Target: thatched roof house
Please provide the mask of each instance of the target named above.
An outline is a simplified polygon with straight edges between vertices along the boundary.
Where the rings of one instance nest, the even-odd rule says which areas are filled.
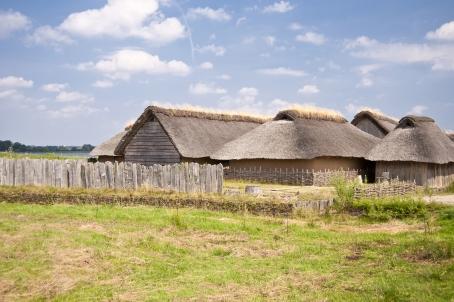
[[[380,140],[360,130],[349,123],[339,113],[313,108],[297,108],[279,112],[273,120],[269,121],[238,138],[226,144],[210,157],[217,160],[229,160],[232,167],[292,168],[315,169],[364,168],[364,155]]]
[[[125,161],[135,162],[147,165],[154,164],[169,164],[184,161],[209,162],[209,156],[226,143],[242,135],[263,123],[265,119],[251,116],[178,109],[168,109],[155,106],[151,106],[147,108],[132,126],[131,130],[123,137],[115,150],[115,154],[123,154]]]
[[[391,132],[367,154],[366,159],[376,162],[376,176],[380,177],[385,172],[390,172],[390,177],[410,181],[415,181],[419,185],[426,185],[432,187],[443,187],[454,181],[454,144],[449,138],[436,124],[433,119],[428,117],[414,116],[410,115],[405,117],[400,120],[398,126]]]
[[[355,116],[351,123],[355,126],[364,131],[379,138],[382,138],[395,128],[398,123],[396,119],[386,116],[381,113],[377,111],[367,109],[359,112]]]
[[[98,161],[102,162],[109,161],[123,161],[123,155],[115,152],[116,147],[117,147],[121,140],[126,134],[130,128],[126,128],[124,130],[102,143],[95,147],[90,153],[90,157],[96,157]]]

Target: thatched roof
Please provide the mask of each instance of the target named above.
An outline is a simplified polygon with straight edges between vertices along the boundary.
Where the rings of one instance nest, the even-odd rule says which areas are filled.
[[[115,153],[115,150],[121,140],[125,135],[128,131],[128,129],[124,129],[126,130],[122,131],[104,142],[95,147],[90,153],[90,156],[119,156],[121,155]]]
[[[386,116],[380,112],[372,110],[367,109],[359,112],[355,116],[351,123],[356,126],[362,118],[363,119],[368,119],[370,120],[376,125],[386,134],[390,132],[397,126],[398,122],[397,120],[391,117],[387,116]]]
[[[430,117],[410,116],[405,117],[400,120],[398,126],[391,132],[378,144],[368,153],[366,158],[373,161],[406,161],[442,164],[454,162],[454,144],[449,138],[436,124]]]
[[[454,142],[454,132],[452,133],[447,133],[448,137]]]
[[[258,117],[246,115],[187,110],[177,109],[168,109],[155,106],[151,106],[146,108],[142,114],[132,126],[131,131],[122,139],[115,152],[118,154],[123,154],[126,147],[130,141],[141,127],[145,123],[153,116],[158,120],[182,157],[193,158],[201,158],[208,157],[227,142],[233,140],[263,123],[266,119]]]
[[[213,154],[211,158],[219,160],[264,159],[311,159],[319,157],[334,157],[363,158],[370,149],[380,140],[376,137],[364,132],[350,124],[342,117],[324,116],[315,112],[309,114],[295,110],[285,110],[278,113],[274,120],[266,123],[245,134],[237,139],[228,143],[222,148]]]

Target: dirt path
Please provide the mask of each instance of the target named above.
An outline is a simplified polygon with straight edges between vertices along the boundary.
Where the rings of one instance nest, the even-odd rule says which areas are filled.
[[[434,202],[446,204],[450,205],[454,205],[454,195],[435,195],[430,198],[429,196],[425,196],[424,199],[428,202]]]

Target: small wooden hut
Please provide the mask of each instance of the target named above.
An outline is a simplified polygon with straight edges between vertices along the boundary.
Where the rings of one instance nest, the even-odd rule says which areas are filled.
[[[454,181],[454,144],[449,138],[436,124],[433,119],[428,117],[414,116],[410,115],[405,117],[400,120],[398,126],[383,139],[367,154],[366,159],[376,162],[376,177],[381,177],[385,172],[389,172],[389,177],[407,181],[415,181],[417,185],[432,187],[445,187]]]
[[[211,156],[212,159],[229,161],[231,168],[266,168],[284,169],[288,168],[317,170],[332,169],[366,169],[365,155],[380,139],[360,130],[349,123],[339,113],[313,108],[296,108],[279,112],[273,120],[269,121],[227,144]]]
[[[190,110],[161,108],[156,106],[151,106],[147,108],[132,126],[130,131],[122,138],[114,153],[123,155],[125,161],[147,165],[158,164],[172,164],[186,161],[204,163],[213,163],[209,156],[228,142],[248,132],[263,123],[266,119],[244,115],[237,115]]]
[[[398,125],[398,121],[393,118],[386,116],[379,112],[371,110],[363,110],[356,114],[354,118],[351,123],[352,124],[363,131],[380,138],[384,137]]]
[[[121,140],[126,134],[130,128],[125,128],[125,130],[117,134],[106,141],[102,143],[97,146],[90,152],[90,156],[97,159],[97,161],[101,162],[112,161],[110,162],[121,161],[124,159],[122,154],[115,153],[115,150]]]

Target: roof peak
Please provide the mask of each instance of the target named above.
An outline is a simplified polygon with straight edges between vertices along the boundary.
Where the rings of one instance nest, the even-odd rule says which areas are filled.
[[[404,123],[409,121],[413,123],[417,123],[426,122],[435,123],[434,119],[431,118],[426,116],[408,115],[404,117],[399,121],[399,125],[404,124]]]
[[[347,121],[340,113],[334,110],[312,106],[295,106],[288,109],[280,111],[274,118],[274,120],[291,119],[289,120],[304,119],[323,121],[328,121],[340,123],[346,123]]]
[[[378,120],[382,120],[390,122],[396,124],[398,123],[398,119],[385,115],[385,114],[378,110],[369,108],[364,108],[356,114],[353,120],[357,120],[359,118],[363,116],[369,116],[373,118]]]
[[[270,119],[269,117],[239,113],[235,112],[219,111],[197,107],[173,108],[168,108],[157,106],[148,106],[145,111],[150,111],[154,113],[158,113],[166,115],[172,117],[181,117],[196,118],[212,120],[239,122],[263,123]]]

